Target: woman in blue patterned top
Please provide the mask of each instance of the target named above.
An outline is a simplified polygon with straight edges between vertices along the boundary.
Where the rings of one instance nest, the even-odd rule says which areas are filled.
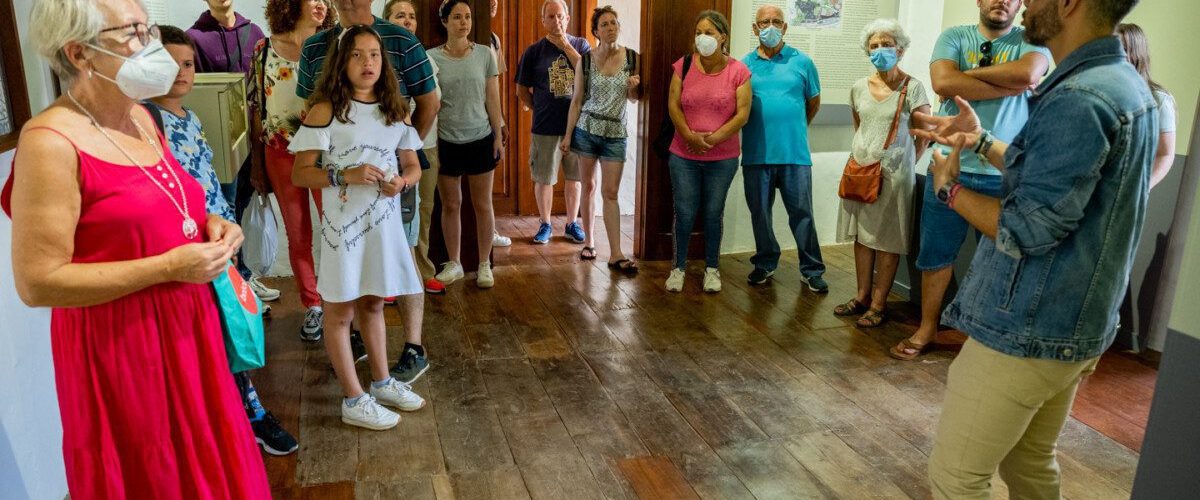
[[[173,86],[166,95],[155,98],[146,103],[158,123],[161,119],[161,128],[171,153],[185,170],[204,187],[207,212],[217,214],[231,222],[235,222],[234,212],[223,195],[212,165],[213,152],[203,135],[201,124],[194,112],[182,106],[182,98],[192,91],[195,69],[193,43],[186,33],[174,26],[160,26],[161,39],[165,48],[176,61],[180,69]],[[247,372],[238,372],[234,376],[243,400],[243,404],[258,443],[263,445],[265,451],[273,455],[287,455],[298,449],[298,444],[274,416],[263,408]]]

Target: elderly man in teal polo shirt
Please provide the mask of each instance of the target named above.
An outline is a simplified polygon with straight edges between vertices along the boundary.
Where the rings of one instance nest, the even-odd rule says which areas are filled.
[[[825,270],[812,216],[811,175],[811,159],[807,136],[808,125],[817,114],[820,104],[820,87],[817,70],[811,58],[798,50],[785,44],[782,39],[787,27],[782,10],[772,5],[764,5],[757,10],[753,30],[761,42],[757,48],[742,59],[752,72],[753,98],[749,120],[742,131],[742,154],[744,189],[751,217],[757,252],[751,259],[754,269],[747,278],[754,285],[766,284],[779,264],[780,248],[773,230],[772,206],[778,189],[788,214],[789,226],[797,244],[800,270],[810,290],[825,294],[829,288],[822,276]]]

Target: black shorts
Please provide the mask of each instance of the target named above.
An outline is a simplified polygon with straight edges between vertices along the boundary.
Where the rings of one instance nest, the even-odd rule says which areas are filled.
[[[499,158],[493,156],[494,132],[482,139],[464,144],[457,144],[438,139],[439,175],[455,177],[483,174],[494,170],[499,162]]]

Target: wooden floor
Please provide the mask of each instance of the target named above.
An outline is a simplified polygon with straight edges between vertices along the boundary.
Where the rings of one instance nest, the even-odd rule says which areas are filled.
[[[723,257],[724,292],[715,295],[700,292],[700,267],[692,267],[683,294],[664,292],[667,263],[644,263],[638,277],[615,276],[605,266],[606,244],[599,244],[599,260],[582,264],[576,255],[580,247],[562,241],[560,220],[551,245],[529,245],[537,221],[529,218],[500,219],[500,231],[514,238],[514,246],[495,251],[496,288],[482,292],[470,280],[451,286],[449,295],[427,298],[424,331],[432,368],[414,387],[430,404],[390,431],[374,432],[346,426],[339,421],[340,392],[321,344],[302,344],[296,335],[303,315],[290,280],[269,280],[284,291],[268,330],[268,366],[253,375],[264,402],[300,440],[302,448],[290,457],[265,457],[275,498],[572,498],[928,498],[925,470],[952,353],[936,352],[916,362],[893,361],[884,350],[914,330],[913,316],[896,303],[899,319],[873,331],[858,330],[829,311],[853,292],[853,261],[847,247],[825,248],[831,294],[817,296],[801,286],[793,252],[787,253],[772,285],[759,288],[745,284],[749,255]],[[1130,430],[1137,440],[1113,439],[1073,418],[1067,424],[1058,447],[1065,496],[1071,500],[1129,498],[1142,430]],[[1111,406],[1148,404],[1136,391],[1114,404],[1104,398],[1103,383],[1080,398],[1096,402],[1088,412],[1133,421],[1138,416],[1114,413]],[[403,343],[393,307],[388,312],[391,360]],[[1008,496],[997,479],[999,497]]]

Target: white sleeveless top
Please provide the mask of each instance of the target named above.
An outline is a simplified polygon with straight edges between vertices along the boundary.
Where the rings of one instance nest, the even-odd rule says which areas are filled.
[[[424,293],[420,277],[413,261],[404,226],[399,196],[387,197],[375,186],[352,185],[345,187],[328,187],[322,189],[323,205],[319,238],[321,247],[317,289],[325,300],[337,303],[352,301],[366,295],[385,297]],[[335,118],[325,127],[301,126],[292,139],[289,150],[294,153],[305,151],[321,151],[321,163],[325,169],[342,170],[369,163],[390,174],[400,175],[396,149],[413,150],[421,149],[423,144],[415,129],[403,123],[385,125],[378,104],[353,101],[348,116],[350,123],[342,123]]]

